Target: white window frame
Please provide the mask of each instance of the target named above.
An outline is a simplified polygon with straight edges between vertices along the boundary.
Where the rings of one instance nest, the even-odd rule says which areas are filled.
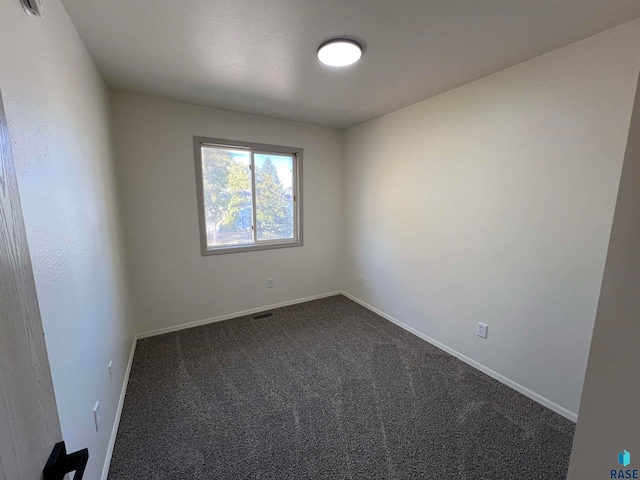
[[[205,137],[194,136],[195,165],[196,169],[196,185],[200,232],[201,254],[203,256],[281,248],[303,246],[302,223],[302,148]],[[250,151],[252,173],[251,177],[252,187],[252,219],[253,243],[248,244],[212,246],[208,246],[206,214],[204,206],[204,193],[202,167],[202,146],[215,147]],[[293,159],[293,183],[292,188],[293,200],[294,234],[292,239],[265,240],[257,241],[256,221],[255,172],[254,161],[254,154],[292,155]]]

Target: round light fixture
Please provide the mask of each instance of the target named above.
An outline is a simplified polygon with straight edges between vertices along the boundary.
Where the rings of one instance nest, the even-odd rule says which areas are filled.
[[[344,38],[340,38],[327,41],[320,45],[317,52],[318,59],[324,64],[329,66],[340,67],[350,65],[358,61],[362,55],[362,48],[360,44],[353,40]]]

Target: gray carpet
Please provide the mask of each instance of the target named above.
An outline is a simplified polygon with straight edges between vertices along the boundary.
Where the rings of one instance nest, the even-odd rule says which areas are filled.
[[[138,341],[109,475],[109,480],[180,479],[427,479],[492,480],[565,479],[574,430],[574,424],[342,296],[337,296],[273,310],[274,316],[257,320],[248,316]]]

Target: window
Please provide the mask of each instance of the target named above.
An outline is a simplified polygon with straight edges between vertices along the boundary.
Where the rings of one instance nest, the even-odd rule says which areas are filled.
[[[203,255],[295,246],[302,246],[301,186],[302,149],[296,148],[198,137],[194,137],[198,202],[200,221],[201,250]]]

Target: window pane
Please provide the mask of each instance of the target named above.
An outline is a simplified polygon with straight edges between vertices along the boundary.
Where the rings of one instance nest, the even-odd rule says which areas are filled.
[[[202,161],[203,189],[207,235],[207,246],[212,247],[224,245],[253,243],[252,220],[250,153],[245,150],[238,150],[207,146],[202,146]]]
[[[293,170],[294,161],[292,156],[286,155],[260,154],[254,154],[255,174],[257,241],[284,239],[292,239],[294,235],[293,182],[294,177]]]

